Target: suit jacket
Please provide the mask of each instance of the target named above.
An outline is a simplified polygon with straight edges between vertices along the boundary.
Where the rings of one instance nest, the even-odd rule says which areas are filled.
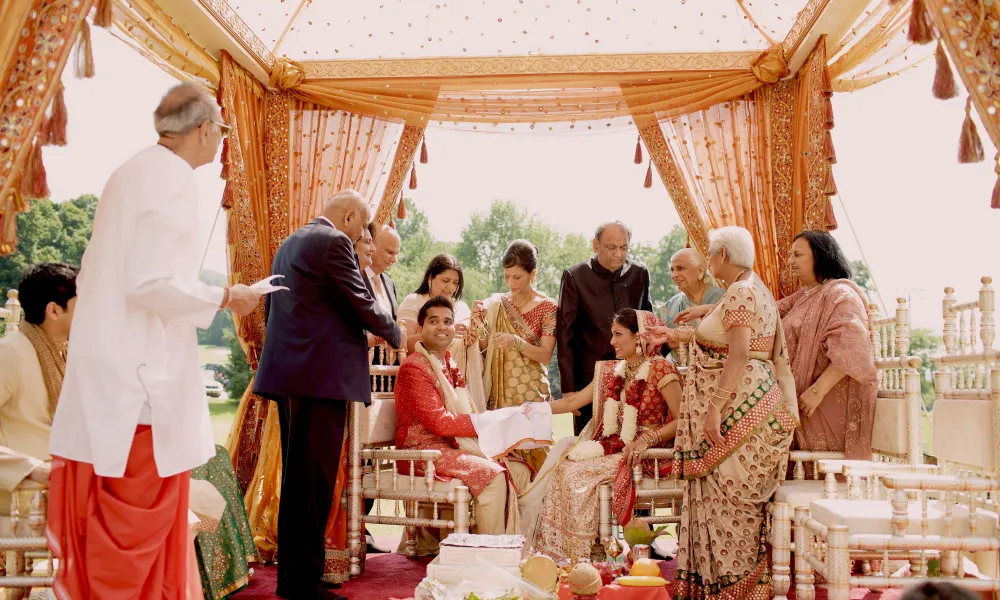
[[[619,271],[612,272],[605,268],[594,257],[563,271],[557,315],[557,350],[562,392],[578,391],[592,381],[596,361],[614,359],[614,351],[610,343],[613,317],[620,310],[627,308],[652,311],[649,274],[645,266],[627,261]]]
[[[394,322],[398,320],[398,304],[395,286],[393,281],[385,272],[377,275],[381,280],[383,289],[386,291],[391,307],[391,316]],[[374,298],[374,291],[368,273],[370,266],[362,274],[368,288],[371,290]]]
[[[276,400],[292,397],[371,402],[366,330],[396,346],[400,343],[401,332],[390,316],[379,310],[358,269],[351,240],[326,220],[318,217],[289,236],[275,254],[271,274],[285,276],[280,282],[291,290],[268,295],[265,306],[266,334],[253,391],[264,397]]]

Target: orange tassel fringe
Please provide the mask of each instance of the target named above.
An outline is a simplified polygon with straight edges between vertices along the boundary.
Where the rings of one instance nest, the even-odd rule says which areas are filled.
[[[420,160],[419,158],[421,164],[428,164],[428,153],[425,139],[422,139],[422,142],[420,154]]]
[[[113,22],[112,5],[112,0],[97,0],[95,13],[93,20],[94,25],[103,28],[109,28]]]
[[[1000,209],[1000,153],[995,158],[996,165],[994,170],[997,175],[997,182],[996,182],[992,193],[991,208],[996,209]]]
[[[221,168],[220,173],[220,178],[224,180],[229,180],[230,176],[229,147],[229,139],[228,136],[223,139],[220,157]]]
[[[411,173],[409,183],[409,190],[413,190],[417,189],[417,178],[416,169],[415,165],[411,168]]]
[[[42,159],[41,144],[37,142],[33,147],[29,155],[21,180],[21,193],[25,198],[38,199],[46,198],[51,194],[47,182],[47,176]]]
[[[962,164],[978,163],[984,161],[984,150],[975,124],[971,117],[971,96],[966,102],[966,116],[962,128],[958,157],[958,162]]]
[[[825,101],[825,120],[826,128],[829,130],[834,128],[834,117],[832,105],[832,101],[829,97]]]
[[[641,136],[637,140],[634,157],[634,164],[639,165],[643,162],[643,154],[641,144]]]
[[[76,55],[74,63],[74,70],[77,78],[92,78],[95,74],[91,37],[91,33],[89,24],[84,18],[79,40],[76,50]]]
[[[45,144],[60,146],[65,146],[67,143],[67,123],[68,119],[63,87],[60,83],[51,102],[51,113],[45,127],[46,131],[46,137]]]
[[[828,70],[827,68],[824,68],[822,74],[822,90],[826,98],[831,98],[833,94],[832,85]]]
[[[835,182],[832,170],[833,169],[828,167],[826,179],[824,189],[824,194],[828,196],[832,196],[838,193],[837,187]]]
[[[908,31],[908,39],[914,43],[923,45],[933,41],[933,34],[931,22],[923,0],[913,0]]]
[[[828,198],[826,205],[826,225],[827,231],[837,230],[838,224],[836,218],[833,208],[832,202]]]
[[[644,184],[644,188],[649,189],[652,187],[652,174],[651,161],[650,161],[645,178]]]
[[[934,98],[945,100],[957,97],[959,93],[950,65],[946,52],[940,40],[939,39],[935,53],[936,70],[932,90]]]
[[[837,163],[837,158],[835,148],[833,142],[831,133],[828,130],[826,134],[825,147],[825,155],[829,163],[829,164],[833,165]]]
[[[406,218],[407,214],[405,203],[404,199],[401,192],[400,196],[396,214],[397,218],[401,220]]]

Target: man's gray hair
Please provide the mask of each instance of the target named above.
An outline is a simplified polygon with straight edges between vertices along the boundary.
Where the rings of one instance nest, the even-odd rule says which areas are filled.
[[[755,253],[754,241],[749,231],[744,228],[736,226],[728,226],[709,231],[709,255],[715,255],[723,249],[727,252],[728,262],[736,266],[749,269],[753,268]]]
[[[368,206],[361,194],[353,189],[342,189],[331,196],[325,204],[325,208],[328,209],[337,207],[346,211],[351,209],[358,205],[367,207]]]
[[[161,135],[166,134],[183,135],[188,133],[206,121],[213,121],[222,122],[221,110],[216,100],[202,88],[190,82],[185,82],[171,88],[164,96],[154,113],[154,126],[157,133]]]
[[[687,256],[697,266],[704,270],[704,274],[701,280],[708,284],[714,283],[714,280],[709,272],[707,258],[700,252],[693,248],[682,248],[674,253],[671,258],[671,264],[680,257]]]
[[[594,239],[600,241],[601,237],[606,229],[610,227],[620,227],[626,234],[628,242],[631,242],[632,230],[621,221],[610,221],[612,222],[607,222],[600,225],[596,228]]]

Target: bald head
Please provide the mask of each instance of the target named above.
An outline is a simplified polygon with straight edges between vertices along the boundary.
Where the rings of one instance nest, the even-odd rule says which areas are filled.
[[[164,96],[154,113],[154,127],[159,135],[182,135],[187,134],[207,121],[222,123],[221,110],[215,99],[202,88],[192,83],[182,83],[171,88]]]
[[[336,192],[326,203],[323,215],[333,222],[337,229],[349,236],[354,244],[360,238],[364,229],[368,227],[370,219],[370,210],[364,199],[357,191],[347,189]]]
[[[376,232],[373,240],[375,247],[372,263],[372,270],[380,274],[386,271],[396,263],[401,247],[401,239],[397,231],[388,225],[376,226]]]

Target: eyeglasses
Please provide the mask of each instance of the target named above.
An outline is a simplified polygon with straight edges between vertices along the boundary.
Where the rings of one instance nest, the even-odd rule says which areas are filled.
[[[222,137],[225,138],[229,135],[231,127],[227,124],[212,120],[211,122],[219,127]]]

